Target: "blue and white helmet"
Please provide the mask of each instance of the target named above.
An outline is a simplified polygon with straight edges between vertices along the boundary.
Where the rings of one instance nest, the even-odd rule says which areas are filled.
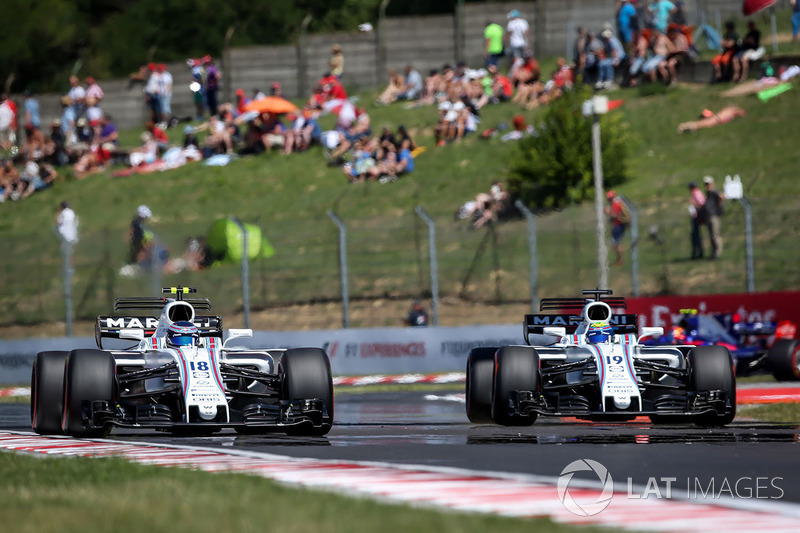
[[[197,345],[197,341],[199,340],[199,332],[197,327],[192,323],[188,321],[179,321],[171,324],[168,329],[167,334],[167,344],[174,346],[190,346]]]
[[[612,326],[606,322],[594,322],[588,327],[586,334],[586,338],[588,342],[594,344],[607,342],[613,336],[614,332]]]

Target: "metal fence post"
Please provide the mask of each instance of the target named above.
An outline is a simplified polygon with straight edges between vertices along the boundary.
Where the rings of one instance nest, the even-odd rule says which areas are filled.
[[[433,325],[438,327],[438,301],[439,297],[438,276],[438,264],[436,252],[436,247],[435,224],[433,220],[421,206],[417,206],[414,211],[424,220],[428,227],[429,233],[429,254],[431,282],[432,304]]]
[[[72,297],[72,279],[74,272],[72,265],[72,254],[73,244],[66,240],[61,236],[63,263],[62,271],[63,275],[64,288],[66,331],[66,337],[73,337],[73,323],[74,317]]]
[[[245,328],[250,328],[249,278],[249,268],[248,241],[247,232],[244,224],[236,217],[231,218],[239,227],[242,233],[242,254],[242,270],[241,275],[242,281],[243,303],[243,310],[244,314]]]
[[[349,328],[349,294],[347,268],[347,243],[346,228],[344,222],[337,216],[335,212],[329,210],[327,214],[329,217],[339,229],[339,260],[341,283],[343,320],[343,328]]]
[[[745,214],[746,260],[747,291],[750,293],[755,292],[754,271],[753,239],[752,228],[752,211],[750,202],[743,196],[738,200],[744,208]]]
[[[514,206],[526,217],[528,231],[527,232],[529,251],[530,269],[529,273],[530,285],[531,303],[532,313],[538,312],[538,270],[537,247],[537,236],[535,216],[520,200],[516,200]]]
[[[631,251],[631,270],[632,290],[633,296],[638,297],[640,293],[639,282],[638,246],[639,229],[638,220],[638,211],[627,197],[621,196],[622,200],[628,208],[631,214]]]

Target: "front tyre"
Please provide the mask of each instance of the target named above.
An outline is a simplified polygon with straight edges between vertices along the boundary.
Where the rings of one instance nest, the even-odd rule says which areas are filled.
[[[105,435],[105,429],[92,427],[86,419],[89,413],[86,402],[99,401],[107,401],[112,407],[115,402],[115,358],[109,353],[104,351],[84,349],[71,351],[66,359],[66,365],[64,377],[64,400],[62,420],[62,429],[65,434],[77,437],[96,437]]]
[[[793,339],[778,339],[769,350],[766,357],[766,365],[778,381],[795,381],[800,380],[800,341]]]
[[[491,411],[492,407],[492,393],[494,374],[494,358],[497,348],[493,347],[489,348],[483,347],[471,350],[467,359],[466,380],[466,413],[468,418],[472,423],[481,424],[487,424],[492,423]]]
[[[317,399],[322,401],[323,405],[322,422],[320,426],[310,426],[306,424],[287,427],[286,433],[292,435],[320,436],[325,435],[329,432],[332,426],[334,417],[334,407],[333,386],[329,359],[324,350],[316,348],[288,349],[283,355],[279,364],[279,374],[281,375],[282,389],[281,399],[294,402],[298,400]]]
[[[499,349],[495,356],[493,393],[492,398],[492,419],[498,424],[506,426],[525,426],[533,424],[537,418],[537,414],[523,415],[515,412],[519,406],[512,406],[512,395],[515,391],[532,392],[535,398],[539,396],[539,356],[535,349],[524,346],[507,346]]]
[[[726,403],[724,413],[708,413],[698,416],[695,420],[698,425],[713,426],[720,426],[728,424],[735,418],[736,410],[736,384],[732,358],[728,349],[721,346],[699,346],[692,349],[687,356],[690,375],[690,389],[698,394],[707,391],[723,391],[726,396]]]
[[[66,360],[68,352],[64,351],[45,351],[37,354],[32,367],[31,388],[31,424],[34,431],[39,434],[62,434],[61,421],[63,411],[64,391],[64,375]]]

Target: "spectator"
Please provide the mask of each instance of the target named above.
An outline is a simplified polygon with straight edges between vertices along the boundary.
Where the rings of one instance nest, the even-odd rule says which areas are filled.
[[[44,134],[32,124],[26,124],[25,128],[26,136],[25,141],[20,148],[20,155],[27,160],[41,160],[45,155],[45,150],[46,142]]]
[[[67,201],[62,201],[59,206],[56,217],[56,229],[61,242],[61,248],[63,256],[70,257],[73,247],[79,240],[78,228],[79,226],[79,219]]]
[[[146,123],[146,128],[157,145],[158,149],[158,153],[164,153],[169,147],[169,139],[166,133],[158,124],[151,120]]]
[[[101,119],[100,135],[97,141],[100,145],[110,143],[114,145],[118,145],[118,131],[110,116],[104,113]]]
[[[128,235],[129,249],[129,255],[128,264],[137,264],[145,260],[147,254],[146,249],[148,238],[143,224],[152,217],[152,211],[145,205],[140,205],[137,209],[136,215],[131,223]]]
[[[161,85],[161,77],[159,72],[155,63],[150,63],[148,66],[149,76],[144,88],[146,101],[150,114],[150,120],[156,123],[162,121]]]
[[[40,109],[39,102],[32,94],[30,90],[26,90],[24,94],[25,125],[31,124],[35,127],[41,129]]]
[[[677,82],[677,69],[684,58],[689,57],[691,49],[691,43],[682,28],[685,27],[670,23],[667,36],[673,45],[674,49],[667,58],[667,69],[672,83]]]
[[[254,91],[253,92],[252,101],[255,101],[260,100],[266,98],[266,94],[258,88],[257,87],[252,90]],[[278,84],[278,88],[280,87]],[[273,87],[274,91],[275,87]]]
[[[748,23],[748,32],[742,40],[739,52],[735,55],[733,60],[739,63],[739,78],[732,81],[744,81],[748,78],[750,61],[759,59],[763,51],[759,52],[761,32],[757,28],[754,21],[750,20]]]
[[[129,156],[129,163],[133,168],[144,164],[149,164],[155,162],[158,156],[158,144],[153,138],[152,134],[149,132],[143,132],[140,137],[142,144],[137,148],[130,151]]]
[[[798,38],[798,34],[800,34],[800,1],[796,0],[790,0],[792,8],[792,15],[791,19],[792,23],[792,44],[796,45]]]
[[[649,6],[655,28],[662,34],[666,34],[670,18],[677,10],[677,8],[674,3],[669,0],[657,0]]]
[[[715,83],[730,80],[738,80],[740,64],[733,60],[738,51],[738,42],[739,38],[733,21],[728,21],[725,25],[726,30],[722,37],[721,43],[722,49],[721,53],[716,56],[712,59],[712,64],[714,68],[714,78],[711,82]]]
[[[24,183],[24,190],[22,193],[22,198],[27,198],[35,192],[50,187],[57,176],[55,169],[51,165],[44,163],[40,165],[33,161],[28,161],[20,178]]]
[[[647,30],[648,33],[642,32],[634,32],[629,48],[630,65],[628,72],[628,86],[636,86],[639,82],[639,76],[645,63],[648,59],[649,45],[649,40],[647,36],[650,30]]]
[[[657,29],[652,29],[651,46],[653,54],[643,65],[641,69],[643,74],[648,74],[652,82],[656,81],[659,74],[660,74],[664,83],[669,84],[673,83],[673,79],[668,68],[668,57],[676,51],[676,48],[666,35]]]
[[[15,116],[14,109],[11,104],[11,101],[6,94],[0,94],[0,147],[7,150],[17,142],[16,135]]]
[[[398,73],[393,68],[389,73],[389,84],[375,101],[375,105],[385,105],[393,102],[397,100],[397,96],[404,91],[405,83],[404,77]]]
[[[162,120],[168,120],[172,115],[171,108],[171,104],[174,80],[172,75],[166,68],[165,64],[162,63],[157,66],[160,77],[159,81],[160,85],[159,92],[161,99],[161,104]]]
[[[528,22],[522,18],[520,13],[517,9],[513,9],[507,14],[508,21],[506,29],[506,37],[512,59],[512,61],[523,58],[525,52],[529,50],[530,28]]]
[[[601,56],[598,61],[598,80],[595,85],[595,89],[609,89],[614,87],[615,68],[619,66],[626,56],[624,48],[619,40],[613,33],[610,27],[606,27],[601,33],[600,39],[603,46],[601,52]]]
[[[689,212],[691,219],[691,260],[698,259],[704,257],[703,246],[699,228],[707,222],[703,217],[704,213],[703,208],[706,198],[695,182],[689,182],[690,198]]]
[[[405,324],[410,327],[427,327],[429,323],[429,316],[419,300],[413,300],[411,308],[405,320]]]
[[[422,94],[424,86],[422,77],[418,71],[415,70],[410,64],[406,66],[405,73],[405,81],[403,89],[403,92],[397,95],[397,98],[403,100],[417,100]]]
[[[0,194],[0,203],[4,202],[9,198],[15,201],[20,198],[24,189],[24,185],[20,178],[20,175],[10,159],[3,159],[0,165]]]
[[[623,45],[627,47],[632,40],[635,32],[640,30],[640,25],[636,9],[630,0],[621,0],[617,16],[617,22],[620,39]]]
[[[96,139],[99,137],[102,127],[101,122],[103,115],[103,111],[97,104],[96,98],[92,96],[87,96],[85,101],[87,106],[85,112],[87,122],[92,132],[92,140]]]
[[[746,112],[737,106],[730,105],[715,113],[707,109],[702,112],[702,118],[698,120],[681,123],[678,127],[678,132],[683,133],[693,132],[698,129],[715,127],[715,126],[729,122],[739,116],[745,116]]]
[[[282,88],[280,82],[272,82],[270,92],[271,96],[283,97]],[[263,94],[255,96],[254,99],[266,98]]]
[[[506,76],[498,72],[498,68],[495,66],[490,66],[488,69],[488,73],[492,81],[491,89],[492,93],[490,100],[493,103],[497,103],[507,101],[511,99],[513,95],[513,86],[510,79]]]
[[[70,88],[67,95],[69,97],[76,117],[79,118],[83,115],[86,93],[84,88],[80,85],[80,81],[77,76],[73,75],[69,77]]]
[[[204,56],[204,65],[206,72],[205,94],[210,115],[217,115],[218,111],[218,99],[217,97],[219,85],[219,74],[217,69],[214,64],[213,59],[209,56]]]
[[[604,210],[609,217],[612,227],[611,231],[612,237],[611,241],[616,255],[615,265],[621,265],[623,261],[622,248],[621,242],[630,220],[630,213],[623,199],[612,190],[609,190],[606,195],[610,205]]]
[[[93,144],[78,160],[73,167],[73,170],[77,179],[84,179],[90,175],[101,171],[105,169],[106,165],[111,160],[111,153],[104,146]]]
[[[104,91],[92,76],[88,76],[85,80],[87,84],[86,94],[86,98],[93,97],[98,103],[102,101],[104,97]]]
[[[504,29],[498,24],[491,21],[487,21],[484,31],[484,61],[487,68],[493,65],[497,67],[504,54]]]
[[[331,51],[332,55],[329,61],[330,75],[341,79],[344,69],[344,58],[340,44],[333,44]]]
[[[723,245],[720,229],[721,228],[720,217],[723,211],[722,204],[724,200],[724,196],[715,189],[714,178],[711,176],[706,176],[702,179],[706,190],[706,200],[703,206],[704,215],[709,232],[711,244],[712,259],[717,259],[721,256]]]

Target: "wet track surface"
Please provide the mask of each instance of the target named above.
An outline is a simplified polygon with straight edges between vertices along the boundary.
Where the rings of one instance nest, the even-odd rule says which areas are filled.
[[[230,430],[208,437],[176,437],[162,432],[115,430],[110,437],[118,440],[141,441],[198,446],[323,459],[371,461],[464,468],[476,470],[558,476],[566,465],[577,459],[592,459],[603,464],[623,488],[628,478],[635,485],[646,486],[652,477],[663,487],[663,479],[674,478],[672,492],[691,491],[698,485],[706,488],[713,483],[717,491],[724,481],[733,486],[738,479],[743,490],[765,487],[760,494],[800,504],[800,427],[753,422],[741,417],[725,428],[704,428],[688,425],[652,425],[645,419],[622,423],[588,423],[572,419],[540,418],[533,426],[520,428],[470,425],[464,413],[464,404],[454,400],[450,392],[427,391],[388,393],[336,393],[336,424],[328,436],[321,438],[288,437],[282,434],[238,436]],[[0,404],[0,429],[30,431],[29,405],[25,404]]]

